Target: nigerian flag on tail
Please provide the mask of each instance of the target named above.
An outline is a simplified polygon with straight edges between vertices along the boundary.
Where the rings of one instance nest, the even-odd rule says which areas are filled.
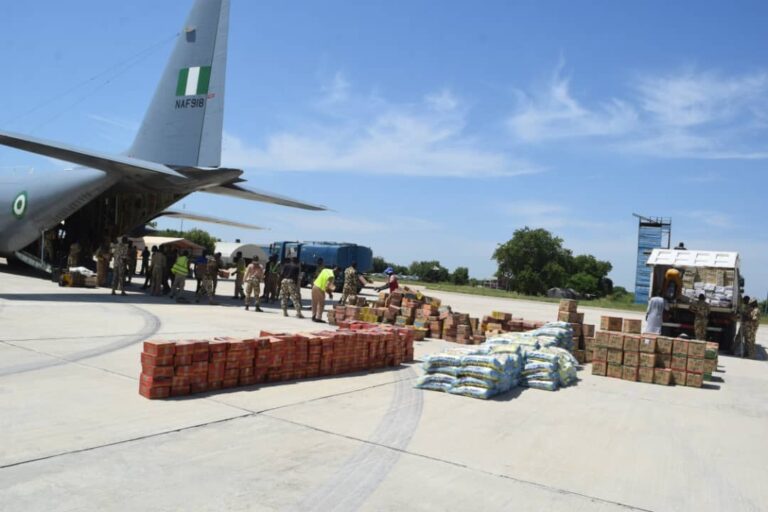
[[[176,92],[176,96],[190,96],[207,94],[209,86],[211,71],[211,66],[184,68],[180,70],[178,80]]]

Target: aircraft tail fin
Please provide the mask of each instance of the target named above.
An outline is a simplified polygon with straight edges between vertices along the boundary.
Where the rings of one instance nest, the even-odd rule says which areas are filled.
[[[229,15],[229,0],[196,0],[161,78],[152,101],[133,144],[128,152],[128,156],[170,166],[199,167],[216,167],[220,166],[224,103],[224,95]]]

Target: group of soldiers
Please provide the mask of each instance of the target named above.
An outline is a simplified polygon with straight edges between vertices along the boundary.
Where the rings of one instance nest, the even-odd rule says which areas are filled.
[[[737,351],[741,349],[743,343],[743,351],[742,355],[749,358],[754,358],[756,355],[756,335],[760,320],[760,310],[758,301],[747,296],[744,296],[736,320],[740,321],[740,330],[737,336],[736,343]],[[709,322],[710,307],[704,294],[700,294],[697,301],[690,304],[690,310],[694,315],[694,330],[696,339],[702,340],[706,340],[706,333]]]
[[[210,254],[207,250],[193,262],[188,251],[154,246],[150,250],[146,248],[142,251],[141,275],[145,276],[144,289],[149,289],[153,296],[167,295],[180,302],[186,302],[184,295],[186,281],[193,269],[197,284],[194,300],[199,303],[202,298],[207,298],[209,304],[216,304],[215,297],[219,277],[229,276],[230,272],[223,263],[220,253]],[[284,316],[288,316],[288,309],[291,302],[298,318],[303,318],[300,292],[302,272],[298,258],[289,258],[282,265],[273,254],[263,266],[257,256],[248,261],[239,251],[234,258],[232,272],[235,277],[234,300],[243,300],[246,311],[253,305],[256,312],[262,312],[261,301],[272,302],[279,299]],[[125,285],[135,273],[137,261],[136,252],[132,242],[124,237],[108,248],[101,248],[97,254],[97,273],[100,286],[106,286],[110,258],[113,267],[112,294],[126,295]],[[320,257],[313,280],[313,293],[320,282],[322,286],[321,300],[313,294],[313,321],[321,321],[325,293],[332,297],[337,268],[327,269]],[[344,284],[339,304],[355,303],[361,277],[354,261],[344,272]]]

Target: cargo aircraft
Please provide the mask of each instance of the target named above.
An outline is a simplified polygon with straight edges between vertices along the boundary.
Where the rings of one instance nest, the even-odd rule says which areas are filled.
[[[142,123],[130,148],[123,155],[108,154],[0,130],[0,144],[75,164],[75,168],[41,175],[4,171],[0,184],[0,254],[49,271],[56,253],[50,249],[54,244],[64,251],[73,243],[80,243],[84,257],[93,253],[100,245],[141,228],[160,216],[172,216],[243,227],[257,227],[211,216],[167,209],[192,192],[204,192],[310,210],[326,210],[322,207],[243,187],[242,170],[220,166],[221,154],[229,12],[229,0],[196,0],[176,43]]]

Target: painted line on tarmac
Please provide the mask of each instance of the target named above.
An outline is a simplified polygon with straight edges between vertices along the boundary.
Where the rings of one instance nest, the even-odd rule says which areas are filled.
[[[83,360],[107,354],[130,346],[147,339],[159,331],[162,323],[157,316],[141,308],[131,304],[124,304],[144,320],[144,325],[135,333],[126,336],[122,336],[116,341],[103,346],[78,352],[68,356],[60,356],[3,341],[1,343],[24,350],[55,358],[57,360],[17,365],[0,369],[0,377],[14,375],[72,363],[77,363]]]
[[[499,478],[520,484],[532,486],[549,492],[566,496],[571,496],[585,499],[593,503],[608,504],[628,510],[640,512],[654,512],[653,510],[635,506],[624,503],[597,497],[549,485],[475,467],[465,464],[437,457],[410,451],[392,446],[378,443],[365,439],[332,431],[295,421],[268,415],[272,419],[318,432],[352,441],[371,445],[382,450],[397,452],[398,456],[407,455],[490,476]],[[349,478],[344,484],[346,489],[351,489],[356,479],[365,477],[367,475],[358,475],[368,468],[360,466]],[[349,510],[346,508],[338,508],[329,502],[323,510]],[[306,508],[313,509],[313,503]]]
[[[408,445],[416,430],[423,411],[423,393],[413,388],[412,381],[417,375],[412,367],[406,371],[407,378],[397,381],[390,405],[373,434],[341,467],[327,482],[304,498],[293,510],[304,510],[320,511],[354,511],[359,509],[370,496],[374,493],[396,464]]]

